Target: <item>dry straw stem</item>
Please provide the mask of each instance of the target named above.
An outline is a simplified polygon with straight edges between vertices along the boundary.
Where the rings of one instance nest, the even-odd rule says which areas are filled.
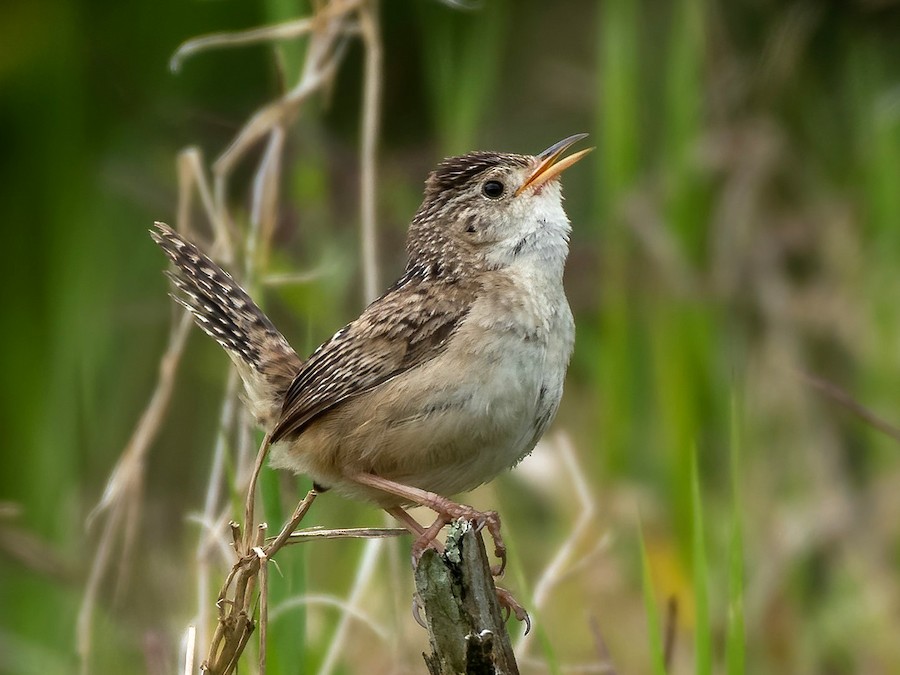
[[[575,448],[568,435],[561,432],[555,436],[555,449],[561,458],[568,477],[568,482],[573,486],[578,502],[578,519],[569,534],[552,559],[544,569],[535,585],[532,597],[532,612],[535,617],[535,625],[540,624],[540,611],[552,597],[552,590],[577,569],[582,569],[585,559],[578,560],[577,552],[579,547],[588,537],[596,516],[596,502],[585,478],[585,473],[578,464]],[[517,658],[524,659],[527,655],[536,631],[529,631],[514,645]],[[593,550],[596,552],[602,550],[604,545],[603,539]]]
[[[349,37],[361,34],[366,52],[366,63],[361,160],[362,166],[363,260],[364,294],[369,298],[378,282],[375,267],[375,174],[380,96],[381,48],[374,2],[362,0],[335,0],[317,5],[315,15],[278,25],[244,32],[206,36],[184,43],[172,58],[172,68],[177,69],[187,57],[214,48],[306,37],[306,59],[299,80],[283,97],[258,109],[212,166],[212,189],[199,150],[187,149],[178,159],[179,197],[176,222],[178,231],[189,234],[194,193],[199,195],[200,204],[215,238],[209,253],[226,264],[238,257],[234,242],[241,238],[228,205],[228,184],[233,170],[265,138],[265,150],[253,176],[249,227],[243,242],[245,265],[243,284],[252,286],[256,278],[265,279],[269,246],[277,219],[278,192],[286,130],[310,96],[330,86]],[[103,580],[107,577],[116,545],[120,546],[122,562],[129,558],[139,525],[145,459],[163,421],[191,323],[190,317],[185,313],[178,319],[161,362],[159,379],[147,407],[109,479],[104,495],[91,516],[105,518],[79,615],[77,642],[83,671],[89,671],[93,612]],[[267,560],[288,541],[294,527],[315,495],[306,497],[289,525],[275,540],[265,545],[263,530],[253,522],[256,481],[266,448],[264,443],[250,479],[244,485],[248,496],[243,527],[244,537],[235,551],[240,557],[222,590],[226,592],[234,581],[233,597],[221,599],[220,614],[243,618],[251,628],[225,640],[219,623],[215,645],[222,643],[221,672],[231,672],[252,631],[252,598],[257,575],[265,575]],[[250,433],[235,402],[236,380],[230,380],[221,407],[220,428],[203,509],[201,534],[197,549],[199,595],[197,645],[207,645],[209,551],[229,545],[220,534],[229,509],[221,500],[227,439],[236,428],[245,446]],[[185,670],[192,670],[196,655],[185,654]],[[244,462],[238,461],[238,476],[251,474]],[[265,669],[263,646],[260,667]]]
[[[192,321],[185,313],[172,330],[167,348],[160,362],[158,381],[150,400],[108,480],[103,496],[88,518],[88,528],[97,518],[104,517],[105,521],[91,566],[80,609],[76,629],[76,644],[81,663],[82,672],[88,672],[92,641],[93,614],[101,584],[107,574],[116,544],[121,545],[121,561],[128,560],[134,543],[139,521],[146,455],[158,433],[173,392],[175,378]]]
[[[598,619],[592,615],[589,620],[589,622],[596,652],[600,661],[598,672],[608,673],[608,675],[618,675],[609,650],[603,635]]]
[[[900,443],[900,428],[886,420],[854,398],[851,394],[834,383],[816,375],[798,369],[795,374],[805,383],[819,392],[831,401],[846,409],[866,424],[877,430],[895,441]]]

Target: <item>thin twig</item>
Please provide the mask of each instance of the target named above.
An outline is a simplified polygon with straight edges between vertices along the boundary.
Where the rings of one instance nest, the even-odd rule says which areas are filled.
[[[260,611],[259,622],[260,626],[259,639],[260,644],[259,653],[259,675],[265,675],[266,671],[267,638],[268,616],[268,557],[265,551],[259,547],[255,547],[253,550],[260,560]]]
[[[318,494],[315,490],[310,490],[302,501],[299,503],[287,524],[284,526],[279,534],[271,543],[267,545],[267,553],[272,556],[285,545],[285,543],[305,516]]]
[[[173,72],[178,72],[186,59],[203,51],[217,48],[234,47],[295,38],[306,34],[314,27],[314,21],[310,17],[274,25],[235,32],[216,33],[190,39],[180,45],[170,59],[169,66]]]
[[[900,443],[900,428],[889,422],[856,400],[851,394],[834,383],[816,375],[797,369],[797,374],[804,382],[823,394],[832,401],[843,407],[867,424],[894,440]]]
[[[268,453],[270,445],[270,435],[266,434],[260,446],[250,480],[245,504],[244,531],[245,538],[243,547],[244,551],[249,551],[252,545],[251,540],[253,533],[254,513],[258,478]],[[242,551],[238,551],[238,555],[242,555]]]
[[[615,667],[610,653],[602,633],[599,621],[593,614],[589,619],[589,623],[594,643],[595,649],[600,660],[600,664],[603,668],[602,672],[610,673],[608,675],[617,675],[617,671]]]
[[[358,538],[371,539],[395,537],[409,535],[408,529],[400,528],[346,528],[328,529],[311,528],[294,532],[285,540],[284,545],[298,544],[310,541],[349,538]]]
[[[271,241],[277,220],[277,209],[282,158],[286,136],[283,126],[277,124],[271,131],[265,152],[253,182],[253,192],[251,207],[251,230],[248,235],[245,264],[245,278],[253,278],[256,265],[267,268]]]

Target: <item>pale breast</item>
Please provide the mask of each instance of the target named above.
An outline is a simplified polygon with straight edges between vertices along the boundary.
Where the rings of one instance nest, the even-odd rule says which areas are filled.
[[[275,463],[307,474],[349,496],[384,502],[378,495],[347,482],[345,477],[358,473],[373,473],[427,490],[449,495],[472,489],[519,462],[531,450],[556,413],[562,393],[563,381],[575,335],[572,316],[561,287],[540,298],[522,289],[520,279],[496,275],[476,301],[466,319],[453,336],[443,354],[324,414],[291,446],[275,456]]]

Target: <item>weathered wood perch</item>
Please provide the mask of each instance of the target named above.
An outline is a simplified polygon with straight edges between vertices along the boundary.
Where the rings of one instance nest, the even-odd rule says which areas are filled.
[[[423,657],[431,675],[518,675],[518,669],[497,594],[482,536],[465,519],[452,523],[446,542],[446,552],[442,555],[431,549],[425,551],[415,572],[415,581],[418,595],[425,612],[432,653]]]

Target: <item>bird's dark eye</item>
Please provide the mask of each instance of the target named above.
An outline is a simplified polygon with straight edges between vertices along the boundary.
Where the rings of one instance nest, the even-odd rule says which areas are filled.
[[[482,191],[485,196],[491,199],[498,199],[504,194],[504,187],[503,183],[497,180],[487,180],[483,186]]]

